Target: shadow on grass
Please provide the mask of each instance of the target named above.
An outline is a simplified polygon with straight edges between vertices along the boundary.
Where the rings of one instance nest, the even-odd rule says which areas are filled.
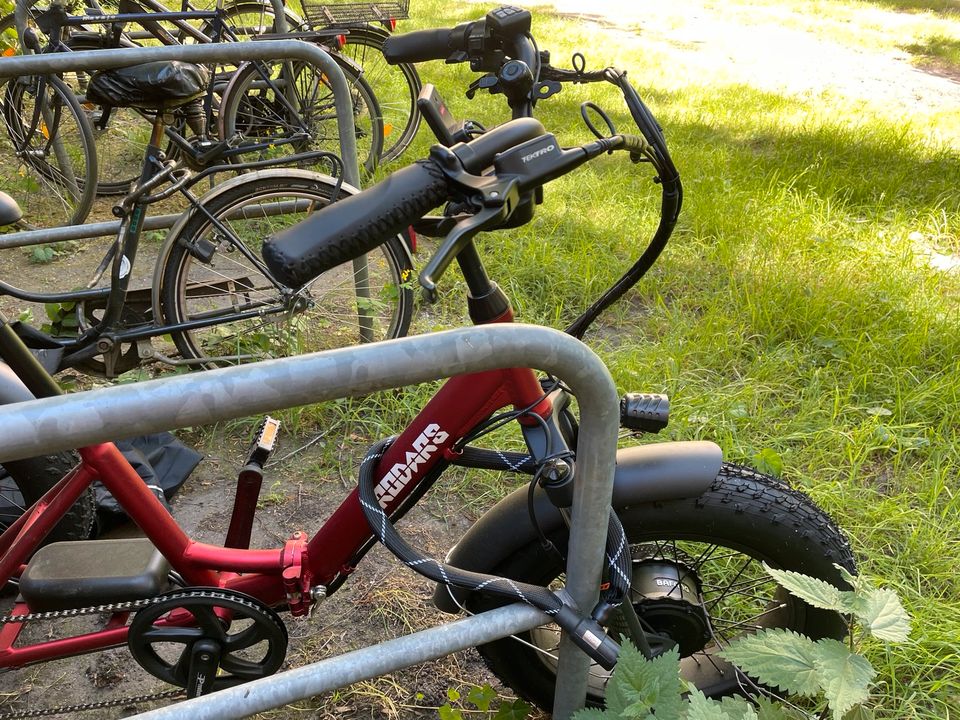
[[[876,211],[901,210],[908,213],[923,212],[942,204],[950,213],[960,211],[960,158],[953,150],[928,148],[905,127],[878,120],[813,121],[808,125],[773,128],[768,118],[798,111],[794,99],[741,86],[718,88],[703,105],[716,108],[723,102],[734,106],[725,108],[730,121],[711,123],[690,119],[690,100],[681,93],[641,90],[643,97],[664,128],[668,145],[682,176],[690,181],[690,191],[699,178],[716,177],[731,181],[733,189],[763,191],[773,179],[847,207],[851,212],[869,214]],[[577,118],[579,99],[561,94],[549,100],[550,117]],[[617,123],[619,132],[637,132],[624,111]],[[605,108],[620,115],[622,104],[603,102]],[[552,120],[543,120],[550,129]],[[718,161],[716,151],[723,151]]]
[[[960,0],[866,0],[875,5],[903,12],[917,12],[928,11],[939,14],[945,15],[960,14]]]
[[[904,50],[915,56],[915,61],[923,69],[948,78],[956,82],[960,82],[960,39],[953,38],[940,35],[934,35],[927,38],[925,42],[903,46]]]

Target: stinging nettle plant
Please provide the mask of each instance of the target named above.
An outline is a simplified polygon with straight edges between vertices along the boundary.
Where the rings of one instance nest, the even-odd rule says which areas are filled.
[[[849,645],[830,638],[815,641],[787,629],[766,629],[733,640],[720,654],[764,686],[788,695],[819,699],[820,710],[809,713],[792,706],[780,704],[762,695],[751,699],[732,697],[716,700],[705,697],[698,689],[688,688],[679,676],[679,656],[675,648],[649,661],[629,643],[624,643],[620,658],[606,690],[606,710],[580,710],[574,720],[799,720],[814,717],[836,720],[872,720],[874,714],[866,703],[876,671],[865,658],[854,651],[858,637],[872,636],[886,642],[904,642],[910,633],[910,619],[894,591],[877,587],[837,565],[840,573],[853,590],[841,590],[826,582],[798,573],[763,566],[767,573],[792,594],[816,608],[837,611],[852,619]]]

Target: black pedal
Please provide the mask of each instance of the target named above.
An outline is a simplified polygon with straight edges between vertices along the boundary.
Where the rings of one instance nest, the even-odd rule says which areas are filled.
[[[38,550],[21,576],[19,590],[31,611],[46,611],[79,608],[149,598],[167,590],[169,586],[168,576],[170,565],[147,538],[127,538],[52,543]]]
[[[620,399],[620,426],[633,430],[656,433],[668,426],[669,416],[669,399],[665,394],[644,393],[628,393]]]

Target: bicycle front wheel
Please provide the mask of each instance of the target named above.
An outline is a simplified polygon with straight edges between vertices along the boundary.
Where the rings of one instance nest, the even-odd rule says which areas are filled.
[[[5,168],[4,177],[11,179],[10,188],[4,188],[13,195],[30,196],[31,200],[24,219],[27,224],[39,227],[82,224],[91,209],[96,194],[98,169],[96,148],[91,126],[72,89],[60,78],[52,75],[17,77],[6,84],[3,107],[3,119],[10,148],[0,147],[0,166]]]
[[[311,64],[298,61],[251,62],[239,69],[225,90],[220,111],[221,137],[228,139],[240,133],[251,153],[263,158],[285,156],[312,150],[326,150],[340,155],[340,147],[336,108],[331,84],[325,73]],[[342,65],[350,89],[356,137],[358,163],[368,174],[376,168],[383,146],[383,123],[378,102],[368,84],[349,67]]]
[[[194,323],[198,326],[170,333],[182,357],[198,366],[213,367],[286,356],[399,337],[408,331],[413,307],[413,268],[401,237],[386,238],[383,244],[364,258],[337,266],[298,288],[286,287],[270,275],[259,256],[264,239],[301,221],[333,200],[336,183],[332,178],[303,170],[270,170],[244,176],[229,187],[213,190],[201,209],[195,209],[167,244],[171,249],[163,266],[161,291],[162,313],[168,323]],[[341,187],[337,200],[352,193]]]
[[[633,561],[631,600],[642,624],[676,641],[681,657],[681,676],[704,694],[715,697],[744,691],[745,682],[740,672],[719,654],[732,638],[766,628],[786,628],[813,638],[841,638],[847,629],[839,614],[813,607],[786,592],[763,569],[762,564],[809,575],[842,585],[835,563],[853,572],[856,565],[845,537],[831,519],[810,498],[775,479],[740,466],[725,464],[710,489],[699,497],[638,504],[617,511],[631,546]],[[556,625],[546,625],[516,636],[499,640],[477,648],[491,670],[521,696],[548,710],[553,705],[560,631]],[[547,585],[561,579],[563,568],[537,541],[515,551],[493,574],[535,584]],[[588,704],[601,705],[611,673],[594,664],[588,676]],[[616,636],[629,634],[625,623],[617,612],[611,616],[608,629]],[[502,603],[481,597],[469,609],[480,611]],[[551,538],[562,550],[567,539],[558,534]],[[673,590],[662,591],[662,581],[671,578]]]

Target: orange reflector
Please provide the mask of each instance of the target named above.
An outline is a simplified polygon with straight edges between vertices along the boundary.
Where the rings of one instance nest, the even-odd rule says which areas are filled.
[[[393,130],[393,125],[389,123],[384,123],[383,129],[384,137],[389,137]]]
[[[10,48],[3,49],[2,56],[6,57],[10,57],[14,55],[15,51],[12,47]]]
[[[40,125],[40,130],[45,139],[50,139],[50,134],[46,123],[41,120]]]

